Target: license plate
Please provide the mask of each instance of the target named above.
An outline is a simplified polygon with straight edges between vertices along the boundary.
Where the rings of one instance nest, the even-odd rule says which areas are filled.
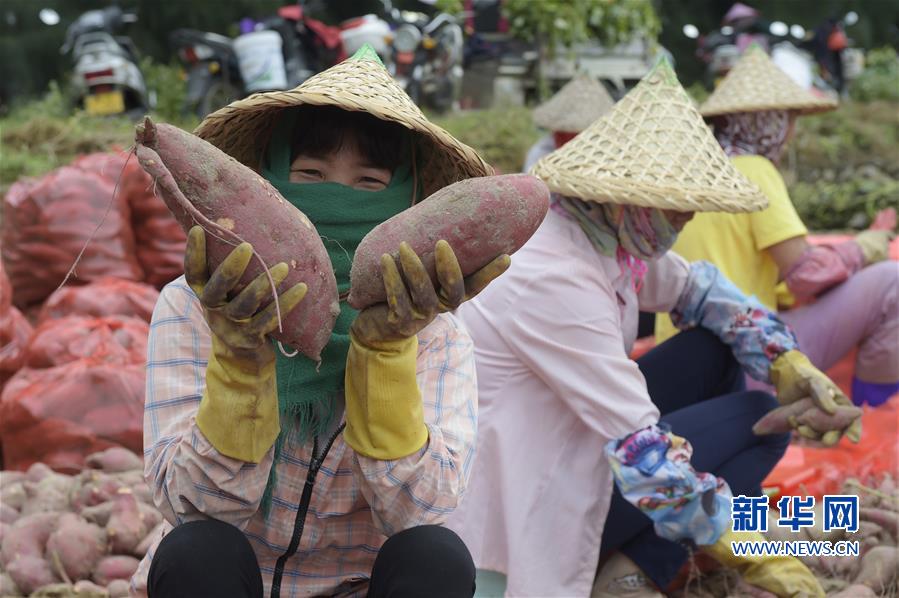
[[[125,111],[124,97],[121,91],[113,91],[109,92],[103,92],[89,95],[85,97],[85,109],[88,114],[95,115],[105,115],[121,113]]]

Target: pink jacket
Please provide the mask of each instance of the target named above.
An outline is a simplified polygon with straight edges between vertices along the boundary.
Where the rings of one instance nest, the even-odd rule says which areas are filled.
[[[689,273],[687,262],[671,252],[651,265],[639,295],[633,290],[629,273],[622,273],[616,261],[598,254],[576,223],[551,211],[533,239],[513,257],[511,268],[476,299],[462,306],[459,313],[474,340],[479,393],[477,454],[466,496],[446,525],[458,532],[473,554],[477,567],[507,574],[507,596],[588,596],[596,572],[602,532],[610,501],[613,476],[602,450],[608,441],[656,422],[660,414],[650,399],[643,376],[628,355],[636,336],[638,311],[671,311],[684,289]]]

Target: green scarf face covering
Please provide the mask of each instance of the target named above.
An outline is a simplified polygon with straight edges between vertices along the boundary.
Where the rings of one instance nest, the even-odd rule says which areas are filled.
[[[410,207],[413,198],[414,184],[408,163],[395,170],[387,187],[380,191],[359,190],[336,183],[290,183],[289,178],[293,135],[302,133],[295,131],[296,114],[287,110],[278,123],[268,149],[267,164],[262,173],[289,202],[303,212],[316,227],[328,252],[337,281],[338,290],[342,296],[349,291],[349,275],[355,250],[365,235],[382,222]],[[304,442],[313,436],[323,434],[333,424],[335,399],[343,392],[346,360],[350,342],[349,330],[357,312],[344,301],[340,302],[340,312],[328,343],[322,352],[322,360],[320,365],[301,354],[286,358],[276,345],[276,377],[281,426],[281,432],[276,442],[274,462],[262,502],[262,508],[265,515],[270,511],[272,492],[277,481],[276,467],[285,442]]]

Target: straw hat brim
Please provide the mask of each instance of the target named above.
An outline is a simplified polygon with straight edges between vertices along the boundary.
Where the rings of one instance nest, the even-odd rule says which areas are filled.
[[[587,201],[683,211],[753,212],[764,208],[769,204],[766,196],[737,170],[717,142],[691,100],[678,81],[669,63],[663,60],[604,116],[563,146],[543,158],[531,169],[531,173],[542,179],[553,192]]]
[[[729,114],[774,110],[788,110],[803,115],[825,112],[837,108],[838,104],[836,100],[816,96],[801,87],[773,62],[761,48],[755,46],[746,51],[741,59],[734,66],[700,108],[701,115],[707,118]]]
[[[493,175],[493,170],[473,149],[456,139],[442,128],[430,122],[380,64],[367,60],[349,59],[313,77],[292,90],[258,93],[237,101],[207,116],[194,133],[254,170],[259,170],[274,126],[282,110],[303,105],[334,106],[345,110],[364,112],[383,120],[396,123],[419,134],[415,146],[415,166],[421,178],[425,197],[454,182],[468,178]]]

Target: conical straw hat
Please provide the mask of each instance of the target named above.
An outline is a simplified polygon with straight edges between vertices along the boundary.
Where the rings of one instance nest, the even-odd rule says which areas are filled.
[[[794,110],[802,114],[806,114],[831,110],[837,107],[837,102],[831,99],[818,97],[803,89],[775,64],[761,48],[755,45],[748,49],[700,108],[701,115],[709,117],[727,114],[768,110]]]
[[[548,100],[534,110],[533,119],[538,126],[552,131],[579,133],[606,113],[614,105],[614,101],[602,84],[588,74],[579,74],[570,81]]]
[[[543,180],[553,192],[587,201],[603,202],[685,211],[749,212],[766,208],[767,200],[760,190],[737,171],[718,144],[679,82],[668,61],[664,59],[604,116],[561,148],[543,158],[530,171]]]
[[[429,122],[412,100],[391,77],[370,45],[366,44],[350,58],[310,78],[292,90],[258,93],[233,103],[207,116],[195,131],[196,135],[208,141],[250,168],[259,169],[276,117],[283,109],[304,105],[335,106],[346,110],[366,112],[378,118],[400,124],[419,133],[416,148],[416,167],[421,175],[425,197],[445,186],[467,178],[492,175],[494,171],[473,149],[457,140],[442,128]]]

